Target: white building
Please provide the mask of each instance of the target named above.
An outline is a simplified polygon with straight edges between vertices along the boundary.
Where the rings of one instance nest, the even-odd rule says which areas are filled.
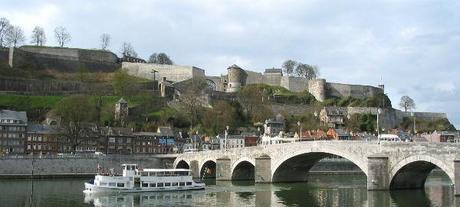
[[[225,137],[219,137],[220,149],[239,148],[243,148],[245,145],[245,141],[244,137],[237,135],[229,135],[226,140]],[[227,144],[226,142],[227,140]]]

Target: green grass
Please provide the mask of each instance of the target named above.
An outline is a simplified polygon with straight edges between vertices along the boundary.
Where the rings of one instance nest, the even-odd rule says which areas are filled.
[[[54,107],[56,103],[57,103],[64,97],[62,96],[35,96],[15,95],[0,95],[0,107],[11,108],[11,109],[22,110],[27,110],[37,108],[49,109]]]

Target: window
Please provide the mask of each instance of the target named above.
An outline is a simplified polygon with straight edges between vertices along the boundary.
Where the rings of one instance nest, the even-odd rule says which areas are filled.
[[[173,186],[178,186],[178,183],[177,182],[173,182],[172,185]]]
[[[192,184],[192,182],[186,182],[187,187],[188,186],[191,186]]]
[[[156,187],[156,183],[150,183],[150,187]]]
[[[171,183],[165,183],[165,187],[170,187],[171,185]]]
[[[163,187],[163,183],[157,183],[157,187]]]
[[[180,186],[185,186],[185,183],[184,182],[180,182],[179,185]]]
[[[117,184],[112,182],[110,183],[109,184],[110,187],[115,187],[116,185]]]
[[[117,183],[117,187],[124,187],[124,183]]]
[[[142,187],[148,187],[149,186],[148,183],[144,182],[142,183]]]
[[[106,186],[108,184],[104,182],[100,182],[99,185],[102,186]]]

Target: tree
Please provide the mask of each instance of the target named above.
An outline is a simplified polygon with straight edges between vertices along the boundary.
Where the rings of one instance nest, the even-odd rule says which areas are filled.
[[[287,61],[283,62],[282,67],[285,73],[289,75],[293,74],[296,67],[298,63],[296,61],[290,60],[285,60]]]
[[[138,57],[138,56],[133,47],[130,43],[126,42],[123,42],[120,53],[121,53],[123,57]]]
[[[174,64],[172,60],[171,60],[167,54],[163,53],[153,53],[149,58],[148,62],[150,63],[161,64],[170,65]]]
[[[5,43],[6,43],[5,39],[8,33],[9,28],[10,30],[10,25],[9,20],[3,17],[1,18],[0,19],[0,47],[2,47],[6,45]]]
[[[5,40],[9,46],[15,47],[21,44],[25,41],[25,37],[23,31],[20,27],[16,26],[10,26],[10,29],[9,27],[8,32]]]
[[[236,109],[232,105],[225,101],[216,101],[216,102],[211,109],[207,109],[204,114],[202,121],[203,126],[206,126],[205,130],[212,135],[216,135],[224,131],[226,126],[229,126],[233,128],[236,124],[237,116]]]
[[[61,117],[61,125],[64,130],[64,134],[69,140],[72,147],[73,151],[75,151],[77,146],[86,139],[90,137],[90,129],[84,125],[95,121],[96,109],[94,101],[92,101],[90,96],[84,95],[73,95],[62,99],[61,101],[57,103],[54,109],[57,115]]]
[[[207,82],[202,78],[193,78],[184,83],[186,86],[181,88],[179,99],[182,105],[184,114],[187,114],[191,124],[191,129],[198,123],[200,112],[204,104],[202,100],[203,96],[202,95],[203,90],[207,87]]]
[[[295,69],[296,76],[297,75],[301,77],[304,77],[309,80],[315,79],[319,74],[318,68],[316,66],[308,65],[310,64],[299,63]]]
[[[407,110],[415,109],[416,106],[414,100],[408,96],[404,95],[406,96],[402,96],[400,102],[399,106],[404,109],[405,112],[409,111]]]
[[[110,44],[110,42],[111,38],[109,34],[105,33],[103,33],[100,38],[101,40],[101,49],[103,50],[107,50],[107,49]]]
[[[264,103],[265,97],[263,89],[251,85],[247,85],[240,90],[237,95],[238,102],[239,102],[253,123],[258,122],[262,122],[266,119],[272,117],[272,112],[270,108]]]
[[[43,28],[39,26],[37,26],[33,29],[31,39],[31,43],[35,44],[37,46],[43,46],[43,43],[44,45],[46,41],[46,37],[45,32]]]
[[[59,26],[60,27],[56,27],[54,31],[55,33],[55,37],[60,47],[65,47],[63,46],[71,41],[71,37],[70,33],[68,33],[65,27]]]

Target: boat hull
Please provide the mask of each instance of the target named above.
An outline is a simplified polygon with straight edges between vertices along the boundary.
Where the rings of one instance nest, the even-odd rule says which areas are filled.
[[[205,189],[205,184],[203,183],[195,183],[195,185],[191,186],[180,186],[168,187],[146,188],[114,188],[97,186],[93,184],[89,183],[85,183],[85,190],[82,192],[87,193],[108,192],[124,192],[128,193],[141,192],[155,192],[172,191],[176,191],[197,190],[201,190]]]

